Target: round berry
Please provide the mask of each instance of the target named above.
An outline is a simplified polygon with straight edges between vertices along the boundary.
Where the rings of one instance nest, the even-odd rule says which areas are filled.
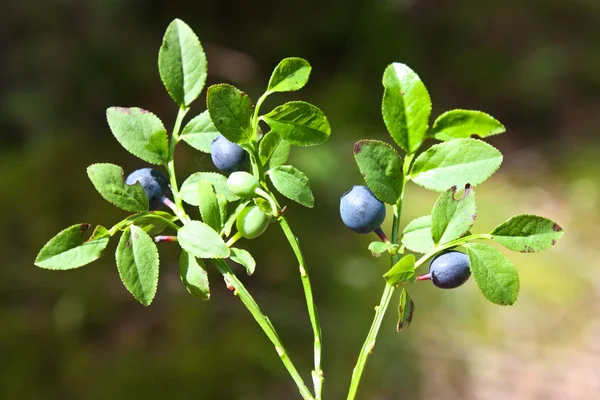
[[[462,252],[451,250],[438,255],[431,261],[429,271],[433,284],[439,288],[448,289],[459,287],[465,283],[469,278],[471,274],[468,256]]]
[[[152,211],[159,209],[161,207],[163,198],[169,191],[168,180],[159,172],[152,168],[142,168],[131,173],[126,179],[126,184],[132,185],[139,181],[147,196],[149,205],[149,210]]]
[[[364,234],[372,232],[379,228],[386,216],[386,211],[384,203],[377,199],[369,189],[365,186],[354,186],[352,189],[342,195],[340,202],[340,213],[342,220],[346,226],[357,233]]]
[[[260,184],[256,177],[249,173],[244,171],[238,171],[232,173],[227,180],[227,185],[230,190],[235,194],[240,197],[245,198],[251,198],[256,197],[256,189],[260,188]]]
[[[257,237],[264,233],[268,226],[271,218],[265,214],[254,204],[243,209],[237,218],[236,225],[238,232],[245,238],[252,239]]]
[[[241,170],[247,167],[248,163],[248,153],[239,145],[230,141],[222,135],[220,135],[211,142],[211,158],[214,164],[220,171],[228,173]]]

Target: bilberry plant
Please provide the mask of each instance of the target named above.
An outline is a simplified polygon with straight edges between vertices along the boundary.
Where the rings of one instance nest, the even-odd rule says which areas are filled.
[[[107,110],[107,121],[112,134],[125,149],[146,163],[164,168],[167,177],[149,166],[132,172],[125,180],[122,167],[105,163],[93,164],[86,169],[90,180],[103,198],[130,214],[108,229],[98,224],[88,236],[89,223],[71,225],[48,241],[36,256],[35,265],[48,270],[66,270],[82,267],[101,257],[112,237],[120,235],[116,251],[116,266],[126,289],[143,305],[148,306],[156,295],[159,271],[158,243],[174,242],[182,249],[179,261],[181,281],[191,295],[204,300],[210,299],[208,267],[212,265],[235,295],[239,297],[273,345],[304,400],[321,400],[324,375],[321,366],[321,330],[308,272],[299,243],[287,221],[276,193],[309,208],[315,203],[306,175],[286,161],[293,146],[316,146],[326,141],[331,132],[328,120],[318,107],[302,101],[290,101],[261,114],[262,102],[272,94],[299,90],[307,83],[312,67],[301,58],[285,58],[275,67],[264,94],[254,104],[248,95],[230,84],[212,85],[207,92],[207,110],[185,122],[190,106],[203,91],[207,74],[207,61],[199,39],[185,22],[176,19],[168,27],[159,50],[159,71],[162,82],[179,110],[170,135],[158,115],[137,107],[112,107]],[[493,303],[507,305],[515,303],[520,287],[516,268],[499,250],[477,241],[494,240],[511,250],[529,253],[553,246],[564,232],[554,221],[526,214],[514,216],[488,233],[471,234],[476,215],[474,187],[491,177],[503,159],[499,151],[479,139],[505,132],[502,123],[479,111],[455,110],[440,115],[429,128],[431,103],[428,92],[418,76],[404,64],[393,63],[384,72],[383,120],[394,142],[404,153],[403,157],[392,145],[377,140],[362,140],[354,145],[355,159],[368,186],[356,186],[341,197],[340,212],[343,222],[353,231],[364,234],[374,232],[381,239],[368,245],[374,257],[389,252],[391,269],[382,275],[386,287],[352,375],[348,399],[355,399],[363,372],[395,290],[400,286],[398,332],[409,326],[415,306],[407,291],[416,280],[415,270],[431,260],[429,272],[417,280],[431,279],[438,288],[453,288],[464,284],[471,275],[484,296]],[[257,264],[250,252],[235,245],[243,239],[255,239],[273,224],[279,225],[297,259],[313,336],[314,363],[311,389],[305,384],[274,327],[225,260],[241,264],[251,276]],[[400,221],[405,187],[410,180],[428,190],[442,192],[429,215],[413,220],[400,232]],[[214,164],[223,173],[195,172],[179,184],[175,168],[175,148],[182,140],[198,151],[209,153]],[[386,215],[386,203],[392,207],[393,219],[390,240],[381,227]],[[441,142],[421,151],[426,139]],[[157,210],[164,204],[169,212]],[[416,254],[425,254],[416,261]]]
[[[372,140],[360,140],[353,146],[357,165],[373,195],[391,206],[393,213],[391,240],[387,240],[385,234],[375,231],[382,240],[373,242],[368,246],[375,257],[389,251],[392,268],[383,274],[385,287],[372,324],[352,374],[348,400],[355,399],[368,357],[372,353],[383,318],[396,289],[402,285],[399,298],[397,331],[403,331],[411,323],[415,307],[407,291],[416,280],[415,270],[431,260],[429,274],[421,276],[419,280],[433,279],[433,284],[441,288],[454,288],[463,284],[472,275],[476,284],[486,299],[498,305],[512,305],[516,301],[519,290],[519,279],[516,267],[498,249],[479,241],[492,240],[514,251],[529,253],[540,251],[553,246],[563,236],[563,230],[558,224],[546,218],[527,214],[517,215],[500,224],[490,232],[476,234],[471,231],[477,216],[474,187],[484,182],[499,168],[503,158],[499,151],[480,139],[503,133],[506,129],[499,121],[489,115],[479,111],[456,109],[441,114],[429,125],[432,106],[428,91],[416,73],[404,64],[394,62],[385,69],[382,82],[384,89],[382,104],[383,120],[392,140],[403,152],[402,157],[394,146],[382,141]],[[441,192],[430,214],[414,219],[400,231],[400,224],[405,188],[409,180],[430,191]],[[423,150],[427,138],[440,142]],[[463,248],[467,254],[454,250],[459,247]],[[417,261],[415,254],[424,254]],[[343,209],[345,196],[340,202]]]

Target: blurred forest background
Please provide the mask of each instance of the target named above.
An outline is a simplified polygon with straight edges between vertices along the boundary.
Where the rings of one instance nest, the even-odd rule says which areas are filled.
[[[230,81],[257,99],[265,88],[272,68],[285,56],[305,57],[314,67],[309,85],[299,93],[271,96],[264,109],[293,98],[311,101],[324,110],[333,129],[329,142],[317,148],[294,149],[292,161],[309,175],[317,202],[313,211],[289,203],[289,219],[302,243],[312,277],[324,331],[325,396],[330,399],[344,398],[353,366],[380,297],[387,259],[373,259],[366,247],[374,237],[355,235],[338,220],[338,197],[352,185],[363,182],[353,161],[352,144],[359,138],[387,139],[381,116],[382,74],[386,65],[397,60],[412,66],[428,87],[434,104],[433,117],[451,108],[482,109],[506,124],[508,132],[489,141],[506,155],[498,174],[478,189],[478,232],[489,229],[516,213],[537,213],[557,220],[567,233],[555,248],[535,255],[509,254],[521,273],[521,295],[515,306],[502,308],[485,301],[472,281],[455,291],[441,291],[424,282],[410,288],[417,308],[411,330],[396,334],[394,307],[390,309],[366,372],[361,399],[598,399],[600,395],[600,249],[598,245],[600,192],[600,2],[596,0],[467,0],[243,1],[7,0],[0,14],[0,171],[0,399],[293,399],[299,396],[269,342],[215,272],[211,274],[212,299],[204,303],[190,296],[179,282],[176,246],[161,245],[161,273],[158,296],[148,309],[135,302],[120,282],[113,258],[114,242],[100,261],[72,272],[54,273],[33,267],[34,255],[47,240],[64,227],[82,221],[110,226],[125,215],[96,194],[84,171],[89,164],[102,161],[120,164],[128,171],[146,166],[121,148],[106,126],[105,109],[111,105],[138,106],[154,111],[171,127],[177,110],[158,79],[157,54],[165,28],[174,17],[182,18],[195,30],[204,45],[209,61],[209,84]],[[236,269],[272,320],[302,371],[310,371],[312,339],[294,257],[278,228],[272,227],[263,237],[243,244],[257,255],[257,273],[251,277]],[[402,223],[428,213],[436,196],[410,184]],[[178,155],[178,177],[212,167],[209,157],[181,144]],[[205,110],[204,94],[192,107],[191,117]]]

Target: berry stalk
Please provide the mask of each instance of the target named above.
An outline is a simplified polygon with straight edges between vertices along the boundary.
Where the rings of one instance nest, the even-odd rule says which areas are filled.
[[[379,305],[375,307],[375,316],[368,334],[360,353],[355,367],[353,371],[349,390],[347,400],[354,400],[358,392],[364,370],[369,357],[375,347],[376,339],[380,329],[383,319],[388,308],[394,292],[395,287],[386,283]],[[398,201],[393,207],[392,243],[398,244],[398,237],[399,227],[402,210],[404,191],[407,182],[413,155],[408,153],[404,158],[403,173],[403,182],[401,192]],[[391,265],[393,266],[399,259],[401,255],[398,254],[391,256]]]
[[[265,334],[273,344],[278,355],[291,376],[304,400],[315,400],[290,358],[274,327],[271,323],[267,316],[263,314],[255,300],[243,284],[235,275],[224,260],[214,259],[213,261],[216,267],[223,276],[228,288],[232,289],[249,311],[262,329]],[[176,145],[179,139],[179,132],[183,119],[187,113],[188,109],[180,108],[175,124],[170,142],[168,162],[166,166],[170,180],[171,190],[173,194],[175,207],[174,212],[184,225],[189,223],[191,220],[184,209],[178,187],[175,173],[174,156]]]
[[[262,312],[256,302],[239,279],[238,279],[224,260],[214,259],[213,261],[216,267],[223,276],[228,286],[232,288],[235,295],[239,297],[242,302],[250,312],[259,325],[273,344],[280,358],[296,384],[304,400],[314,400],[310,391],[306,386],[294,365],[290,359],[285,348],[270,321]]]
[[[182,204],[182,199],[178,187],[175,170],[174,155],[176,146],[179,140],[179,134],[183,120],[189,109],[181,107],[178,112],[169,145],[169,155],[166,167],[168,172],[170,183],[171,191],[173,195],[175,206],[176,206],[174,211],[183,223],[189,222],[190,218],[186,214]]]
[[[298,260],[301,279],[306,300],[309,316],[313,330],[314,340],[314,368],[312,374],[315,391],[316,400],[320,400],[322,395],[322,387],[324,376],[321,365],[321,347],[322,337],[318,314],[314,300],[309,276],[305,266],[305,261],[299,245],[298,239],[293,233],[285,217],[281,216],[279,220],[283,231]]]
[[[305,261],[297,238],[283,215],[285,208],[281,209],[275,198],[269,190],[266,184],[266,180],[263,166],[256,147],[251,155],[251,160],[253,172],[263,187],[265,193],[259,193],[263,198],[266,193],[266,198],[273,209],[274,216],[277,216],[281,227],[296,257],[299,264],[299,270],[311,325],[313,330],[314,342],[313,350],[314,358],[314,368],[312,375],[315,397],[316,400],[322,400],[322,387],[324,379],[324,374],[321,366],[322,342],[321,328],[316,305],[314,301],[312,287],[306,267]],[[255,140],[258,141],[260,137],[259,130],[259,111],[263,102],[270,93],[266,92],[258,100],[255,107],[252,122],[252,126],[255,133]]]

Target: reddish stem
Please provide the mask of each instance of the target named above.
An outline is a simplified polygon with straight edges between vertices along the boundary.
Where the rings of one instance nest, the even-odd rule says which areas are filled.
[[[390,241],[381,228],[382,227],[378,227],[374,232],[384,243],[388,244],[392,243]]]
[[[429,272],[428,274],[422,275],[417,277],[416,280],[422,281],[425,280],[431,280],[431,275]]]
[[[173,201],[167,197],[166,196],[162,198],[162,203],[172,210],[175,213],[177,213],[177,207]]]
[[[154,241],[157,243],[168,242],[175,242],[177,241],[177,237],[175,236],[160,236],[160,235],[154,237]]]

